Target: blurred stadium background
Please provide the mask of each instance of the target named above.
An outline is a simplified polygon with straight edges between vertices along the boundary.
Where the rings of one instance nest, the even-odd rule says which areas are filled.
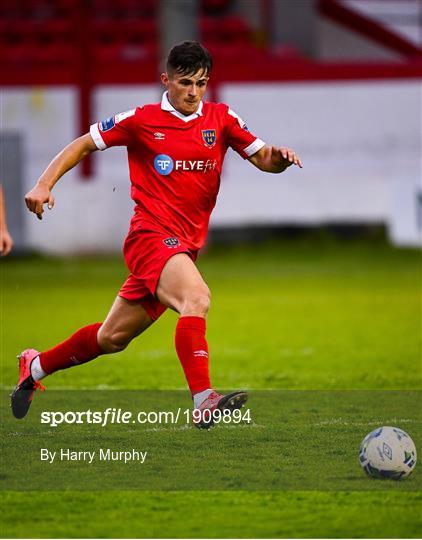
[[[255,231],[276,227],[310,227],[332,225],[384,227],[391,241],[399,245],[420,245],[422,221],[421,158],[421,1],[408,0],[161,0],[2,0],[0,8],[0,76],[2,80],[2,116],[1,127],[2,181],[5,186],[10,231],[15,241],[15,255],[27,250],[53,254],[107,252],[120,251],[132,210],[125,150],[115,148],[86,160],[55,187],[56,209],[40,223],[24,209],[23,194],[32,186],[53,156],[70,141],[88,130],[91,123],[143,103],[159,101],[162,90],[158,82],[161,60],[173,44],[185,39],[199,39],[213,54],[215,64],[207,99],[226,102],[246,121],[251,131],[269,143],[292,146],[302,157],[306,168],[290,171],[281,177],[263,174],[230,152],[225,165],[220,196],[211,222],[216,237],[224,238],[224,232],[251,229]]]

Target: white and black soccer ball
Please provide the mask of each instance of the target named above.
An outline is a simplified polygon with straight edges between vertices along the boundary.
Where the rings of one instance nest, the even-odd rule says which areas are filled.
[[[417,458],[416,448],[410,436],[405,432],[399,428],[387,426],[383,426],[374,430],[365,437],[361,444],[359,454],[359,460],[362,467],[368,475],[377,478],[387,478],[397,480],[410,475],[414,469]]]

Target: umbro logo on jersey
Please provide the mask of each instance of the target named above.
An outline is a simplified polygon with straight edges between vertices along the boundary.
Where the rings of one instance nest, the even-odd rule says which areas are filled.
[[[179,246],[180,244],[180,240],[179,242],[178,238],[172,237],[170,237],[163,240],[163,242],[167,247],[174,248]]]
[[[154,134],[154,138],[158,140],[164,140],[165,138],[165,134],[160,132],[155,132]]]
[[[209,129],[205,130],[201,131],[203,141],[208,148],[212,148],[215,145],[216,141],[216,130],[214,129]]]

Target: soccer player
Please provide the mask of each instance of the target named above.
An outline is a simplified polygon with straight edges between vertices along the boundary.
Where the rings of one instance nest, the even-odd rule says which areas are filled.
[[[9,254],[13,246],[13,240],[9,232],[7,225],[5,205],[4,199],[4,195],[2,186],[0,184],[0,250],[1,256],[5,256]]]
[[[210,382],[208,350],[206,338],[206,318],[210,304],[210,291],[194,263],[205,242],[210,215],[216,201],[225,152],[230,147],[262,171],[279,174],[293,164],[302,167],[301,161],[293,150],[268,146],[250,132],[241,118],[226,105],[202,101],[212,69],[212,59],[208,51],[197,42],[186,41],[172,48],[161,81],[166,89],[160,103],[145,105],[116,115],[91,126],[90,132],[73,141],[54,158],[25,199],[28,209],[42,219],[45,203],[50,210],[54,204],[52,189],[61,177],[90,153],[116,146],[127,146],[131,186],[131,195],[136,205],[124,247],[125,260],[130,272],[104,322],[85,326],[54,348],[41,352],[31,349],[21,352],[19,363],[19,381],[11,397],[12,412],[18,419],[27,415],[35,389],[43,389],[40,380],[56,371],[91,361],[100,355],[122,351],[136,337],[146,330],[169,307],[180,315],[175,332],[175,346],[192,395],[194,408],[204,411],[225,410],[233,411],[243,406],[247,399],[247,392],[239,391],[224,396],[214,391]],[[213,424],[200,415],[196,425],[201,428],[209,428]]]

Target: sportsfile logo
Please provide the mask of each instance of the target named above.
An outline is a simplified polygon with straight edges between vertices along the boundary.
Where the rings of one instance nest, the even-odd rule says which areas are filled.
[[[169,155],[160,154],[155,157],[154,162],[154,167],[157,172],[162,175],[169,175],[173,170],[180,171],[186,171],[201,172],[205,173],[216,169],[217,165],[217,160],[213,159],[201,160],[178,160],[174,161]]]

